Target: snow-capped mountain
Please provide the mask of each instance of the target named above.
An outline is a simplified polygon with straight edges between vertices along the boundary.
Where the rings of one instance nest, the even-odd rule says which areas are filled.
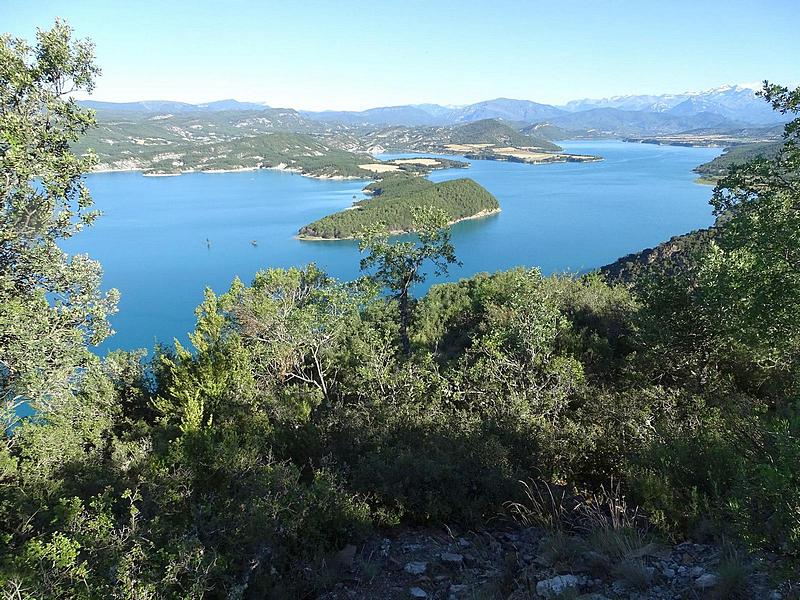
[[[761,98],[756,95],[756,91],[760,89],[760,85],[746,84],[726,85],[699,92],[686,92],[679,94],[617,96],[599,99],[585,99],[570,101],[563,108],[572,112],[576,112],[599,108],[616,108],[626,110],[653,112],[667,112],[678,115],[688,116],[703,113],[714,113],[735,121],[758,124],[774,123],[781,120],[779,115]]]

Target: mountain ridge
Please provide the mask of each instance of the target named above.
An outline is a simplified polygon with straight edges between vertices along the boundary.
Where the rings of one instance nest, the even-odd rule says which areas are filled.
[[[229,114],[250,115],[251,120],[273,120],[272,128],[284,124],[294,131],[317,131],[324,134],[360,134],[382,128],[403,127],[419,132],[491,120],[500,121],[519,131],[552,140],[574,137],[620,137],[629,138],[663,136],[698,130],[732,131],[749,127],[766,127],[781,123],[784,119],[756,94],[753,86],[737,85],[725,85],[703,91],[674,94],[613,96],[608,98],[575,100],[559,106],[518,99],[501,97],[461,106],[432,104],[428,103],[377,107],[359,111],[310,111],[291,108],[278,109],[261,102],[243,102],[231,98],[199,104],[159,100],[125,102],[79,101],[84,105],[99,111],[101,120],[120,119],[147,114],[153,120],[179,115],[208,114],[220,115]],[[376,147],[385,145],[376,139]]]

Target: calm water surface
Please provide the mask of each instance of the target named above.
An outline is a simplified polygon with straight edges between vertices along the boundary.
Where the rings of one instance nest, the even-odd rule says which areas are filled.
[[[99,349],[150,347],[157,341],[169,343],[176,337],[183,340],[194,324],[193,309],[201,302],[204,286],[225,292],[235,275],[249,282],[257,270],[269,267],[301,266],[313,261],[332,275],[346,280],[358,276],[358,251],[354,242],[303,242],[293,238],[300,226],[351,204],[354,196],[360,199],[364,181],[322,181],[272,170],[234,173],[186,174],[175,177],[145,177],[137,173],[94,174],[87,178],[97,206],[104,214],[93,227],[67,243],[66,251],[88,253],[104,265],[104,286],[118,288],[122,294],[119,313],[112,320],[117,333]],[[669,147],[606,141],[561,143],[567,151],[602,155],[604,162],[533,165],[473,160],[470,168],[434,172],[430,179],[437,181],[467,176],[476,180],[498,198],[503,212],[490,218],[456,224],[452,238],[464,267],[451,270],[451,279],[518,266],[538,266],[545,272],[586,270],[606,264],[625,254],[654,245],[677,234],[711,224],[710,187],[695,184],[692,168],[720,154],[718,149]]]

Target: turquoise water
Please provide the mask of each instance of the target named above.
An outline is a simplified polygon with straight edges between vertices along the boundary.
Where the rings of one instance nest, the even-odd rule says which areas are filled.
[[[171,177],[145,177],[137,173],[93,174],[87,178],[97,206],[105,214],[92,227],[64,245],[68,252],[86,252],[104,265],[104,286],[118,288],[122,294],[119,314],[111,319],[117,333],[99,349],[150,347],[157,341],[170,343],[174,337],[183,340],[194,324],[193,310],[201,301],[205,285],[224,292],[235,275],[248,282],[258,269],[306,264],[313,261],[335,277],[346,279],[358,276],[358,251],[354,242],[306,242],[293,239],[299,227],[319,217],[350,205],[366,182],[317,180],[273,170],[231,173],[197,173]],[[586,270],[606,264],[623,255],[656,244],[677,234],[711,224],[710,187],[694,184],[693,167],[720,154],[718,149],[687,148],[600,141],[561,143],[568,151],[602,155],[604,162],[533,165],[473,160],[470,168],[433,172],[433,181],[469,176],[497,196],[503,212],[485,219],[459,223],[453,227],[453,242],[464,267],[452,269],[450,279],[522,265],[539,267],[545,272]]]

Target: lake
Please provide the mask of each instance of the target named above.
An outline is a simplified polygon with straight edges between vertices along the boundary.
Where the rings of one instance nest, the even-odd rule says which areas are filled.
[[[97,207],[104,213],[95,225],[63,245],[68,252],[86,252],[104,265],[104,286],[121,290],[120,312],[111,319],[117,333],[98,349],[152,347],[156,341],[171,344],[173,337],[185,341],[194,324],[194,309],[202,300],[204,286],[226,292],[234,275],[249,283],[257,269],[301,266],[313,261],[336,278],[357,278],[359,257],[354,241],[314,242],[293,239],[299,227],[351,204],[367,182],[319,180],[271,170],[230,173],[194,173],[171,177],[145,177],[138,173],[97,173],[87,177]],[[540,267],[545,274],[560,271],[580,272],[602,266],[623,255],[652,246],[672,236],[712,224],[709,187],[695,184],[692,168],[720,154],[719,149],[660,146],[609,141],[560,142],[566,151],[604,156],[604,162],[537,165],[472,160],[470,168],[435,171],[430,178],[435,181],[464,177],[473,178],[497,197],[503,212],[485,219],[461,222],[453,227],[453,242],[464,267],[452,269],[450,279],[522,265]]]

